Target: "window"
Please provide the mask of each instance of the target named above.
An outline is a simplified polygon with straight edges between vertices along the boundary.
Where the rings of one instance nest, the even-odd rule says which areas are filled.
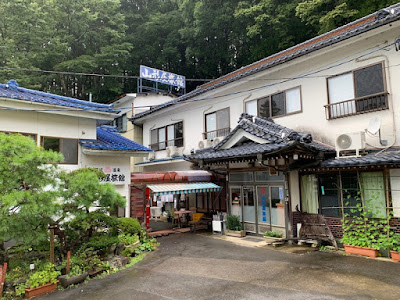
[[[229,115],[229,109],[227,108],[208,114],[205,115],[205,128],[204,139],[211,140],[215,139],[217,137],[221,136],[225,136],[229,133],[230,129],[229,124],[230,126]]]
[[[114,127],[115,125],[117,129],[122,132],[126,132],[127,130],[127,118],[126,114],[123,115],[114,119]]]
[[[78,140],[76,139],[67,139],[51,137],[42,137],[42,147],[47,150],[53,150],[53,151],[62,153],[64,156],[64,161],[61,163],[68,164],[77,164],[78,162]]]
[[[301,188],[302,210],[309,213],[320,213],[327,216],[339,217],[359,215],[359,211],[355,208],[359,206],[363,208],[369,217],[386,217],[386,209],[387,207],[383,172],[379,171],[373,172],[344,172],[336,173],[303,175],[301,178]]]
[[[163,127],[151,130],[151,142],[150,146],[152,150],[164,150],[168,146],[183,147],[183,122],[180,122]]]
[[[331,119],[358,114],[370,111],[382,110],[388,108],[386,88],[385,88],[383,68],[383,63],[379,63],[359,69],[343,74],[328,78],[328,90],[329,104],[326,106],[327,118]]]
[[[246,113],[267,118],[281,116],[289,114],[296,113],[301,111],[301,97],[300,86],[292,89],[288,90],[259,99],[246,102],[245,105]]]

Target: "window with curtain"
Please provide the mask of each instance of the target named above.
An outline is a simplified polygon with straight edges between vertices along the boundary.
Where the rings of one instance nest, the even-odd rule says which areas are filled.
[[[205,139],[209,140],[213,140],[214,138],[222,136],[226,136],[229,132],[230,131],[229,116],[229,108],[226,108],[221,110],[205,115]]]
[[[360,172],[354,171],[352,172],[343,172],[320,174],[314,174],[302,175],[300,179],[302,211],[309,213],[320,213],[326,216],[338,217],[347,216],[360,216],[359,206],[366,212],[368,217],[383,218],[387,216],[387,207],[384,175],[382,171],[368,172]]]
[[[273,117],[281,116],[298,112],[301,112],[302,108],[301,103],[301,95],[300,87],[295,88],[291,89],[278,93],[256,100],[249,101],[245,103],[246,114],[255,115],[268,118]]]
[[[63,164],[77,164],[78,162],[78,140],[76,139],[69,139],[50,137],[42,137],[41,144],[44,149],[59,152],[63,154],[64,158]]]
[[[150,136],[151,140],[150,148],[153,150],[164,150],[167,146],[171,146],[182,147],[183,145],[183,122],[180,122],[173,124],[155,129],[151,130]]]
[[[308,213],[317,214],[318,212],[318,182],[317,178],[315,174],[310,174],[312,175],[305,175],[301,177],[301,191],[302,207],[302,211]]]
[[[363,112],[388,108],[384,78],[384,71],[383,63],[379,63],[359,69],[343,74],[328,78],[328,88],[329,104],[334,104],[329,107],[330,118],[335,118],[344,116],[357,114]]]
[[[361,172],[360,175],[363,199],[364,199],[364,207],[366,212],[369,217],[383,218],[386,217],[386,199],[385,194],[384,183],[383,172]]]

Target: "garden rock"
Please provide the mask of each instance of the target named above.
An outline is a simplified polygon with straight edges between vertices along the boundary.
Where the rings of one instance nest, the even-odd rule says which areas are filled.
[[[122,244],[118,244],[115,249],[114,252],[115,255],[120,255],[123,250],[125,249],[125,245],[121,243]]]
[[[115,269],[119,269],[127,265],[130,261],[128,258],[121,256],[116,256],[108,260],[108,261],[111,267],[111,268]]]

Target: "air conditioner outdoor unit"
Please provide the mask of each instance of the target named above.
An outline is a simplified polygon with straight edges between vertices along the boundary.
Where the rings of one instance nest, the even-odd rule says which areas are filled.
[[[217,137],[213,140],[212,145],[214,146],[221,142],[223,138],[221,137]]]
[[[365,132],[360,131],[360,132],[349,133],[343,134],[338,135],[335,142],[337,157],[340,157],[340,152],[345,151],[355,151],[357,157],[360,156],[359,151],[365,149],[366,145],[365,138]]]
[[[175,146],[169,146],[166,148],[167,154],[170,157],[177,157],[181,155],[179,149]]]
[[[212,146],[212,142],[209,140],[201,140],[203,141],[199,141],[198,146],[199,149],[207,148]]]
[[[156,218],[161,217],[162,213],[162,211],[161,207],[150,207],[150,214],[152,218]]]

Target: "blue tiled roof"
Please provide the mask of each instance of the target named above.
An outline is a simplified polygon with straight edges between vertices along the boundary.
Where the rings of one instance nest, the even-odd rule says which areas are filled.
[[[90,111],[97,111],[114,113],[118,113],[119,111],[113,108],[113,105],[101,104],[77,99],[53,94],[48,93],[30,89],[19,87],[18,83],[14,80],[10,80],[7,84],[0,84],[0,97],[12,99],[16,99],[31,102],[54,105],[59,106]]]
[[[124,137],[117,133],[116,127],[103,125],[97,128],[97,140],[80,140],[80,144],[85,148],[97,150],[108,150],[131,151],[153,151],[146,147]]]

